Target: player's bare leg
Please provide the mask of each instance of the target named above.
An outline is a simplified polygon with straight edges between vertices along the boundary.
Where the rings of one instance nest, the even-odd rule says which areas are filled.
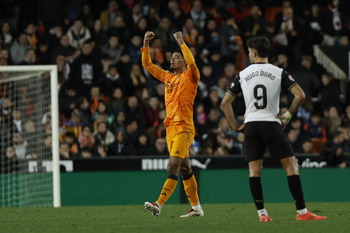
[[[297,215],[296,220],[298,221],[313,220],[324,220],[328,218],[324,216],[318,216],[310,212],[306,209],[305,204],[303,192],[300,178],[299,173],[298,164],[297,164],[295,156],[291,156],[293,157],[288,157],[280,160],[281,163],[287,174],[288,183],[290,191],[294,199],[297,211]]]
[[[248,163],[249,167],[249,180],[251,192],[256,206],[260,221],[261,222],[267,222],[272,221],[265,208],[264,209],[263,195],[261,181],[261,174],[263,166],[263,161],[264,160],[261,159],[257,160],[251,161]]]

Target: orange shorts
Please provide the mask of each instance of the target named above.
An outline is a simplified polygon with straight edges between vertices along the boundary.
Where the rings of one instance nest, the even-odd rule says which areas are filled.
[[[175,156],[185,159],[183,158],[189,157],[189,152],[188,150],[192,143],[194,138],[194,127],[192,126],[186,125],[182,125],[178,125],[168,126],[166,130],[166,138],[169,152],[170,156]]]

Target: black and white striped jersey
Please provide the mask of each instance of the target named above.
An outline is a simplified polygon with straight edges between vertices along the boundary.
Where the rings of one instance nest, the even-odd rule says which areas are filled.
[[[257,63],[250,65],[238,74],[233,81],[228,89],[228,92],[233,95],[237,95],[243,93],[246,109],[244,117],[245,117],[244,123],[255,121],[275,121],[281,123],[279,119],[275,117],[279,114],[280,95],[281,89],[288,91],[296,84],[295,80],[283,69],[268,63]]]

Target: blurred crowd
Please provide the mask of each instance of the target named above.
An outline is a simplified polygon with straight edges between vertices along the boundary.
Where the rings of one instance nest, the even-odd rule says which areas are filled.
[[[187,44],[194,54],[201,76],[194,108],[194,121],[196,128],[196,136],[190,149],[190,155],[241,155],[244,134],[233,132],[219,107],[226,90],[237,73],[249,64],[245,42],[250,36],[261,35],[266,36],[272,44],[270,62],[287,70],[306,92],[306,100],[287,128],[286,133],[296,153],[317,153],[332,166],[345,167],[350,154],[350,86],[348,80],[340,80],[329,73],[314,60],[312,45],[321,45],[342,47],[349,50],[349,34],[350,2],[343,0],[305,0],[301,1],[275,0],[244,1],[224,0],[110,0],[7,0],[0,2],[0,65],[25,65],[56,64],[58,68],[60,126],[60,153],[61,159],[134,155],[168,155],[165,137],[165,127],[162,122],[165,117],[164,100],[164,85],[152,77],[141,65],[141,50],[144,33],[150,30],[155,32],[156,38],[151,41],[151,54],[153,62],[164,69],[169,70],[171,53],[178,47],[172,33],[181,30]],[[41,128],[30,117],[30,111],[11,108],[11,98],[6,84],[0,82],[1,120],[13,121],[16,127],[12,134],[12,145],[2,148],[2,155],[9,157],[25,158],[32,145],[25,135],[25,127]],[[234,109],[238,120],[242,122],[245,109],[243,99],[239,98],[234,103]],[[291,100],[287,93],[281,93],[281,112],[286,111]],[[43,143],[50,151],[51,136],[47,133]],[[44,123],[49,116],[45,114],[40,122]]]

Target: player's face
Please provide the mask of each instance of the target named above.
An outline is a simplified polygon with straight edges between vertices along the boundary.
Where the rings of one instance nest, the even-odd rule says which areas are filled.
[[[174,52],[171,57],[170,62],[170,68],[172,68],[174,70],[181,68],[185,65],[185,63],[184,59],[180,53],[176,52]]]

